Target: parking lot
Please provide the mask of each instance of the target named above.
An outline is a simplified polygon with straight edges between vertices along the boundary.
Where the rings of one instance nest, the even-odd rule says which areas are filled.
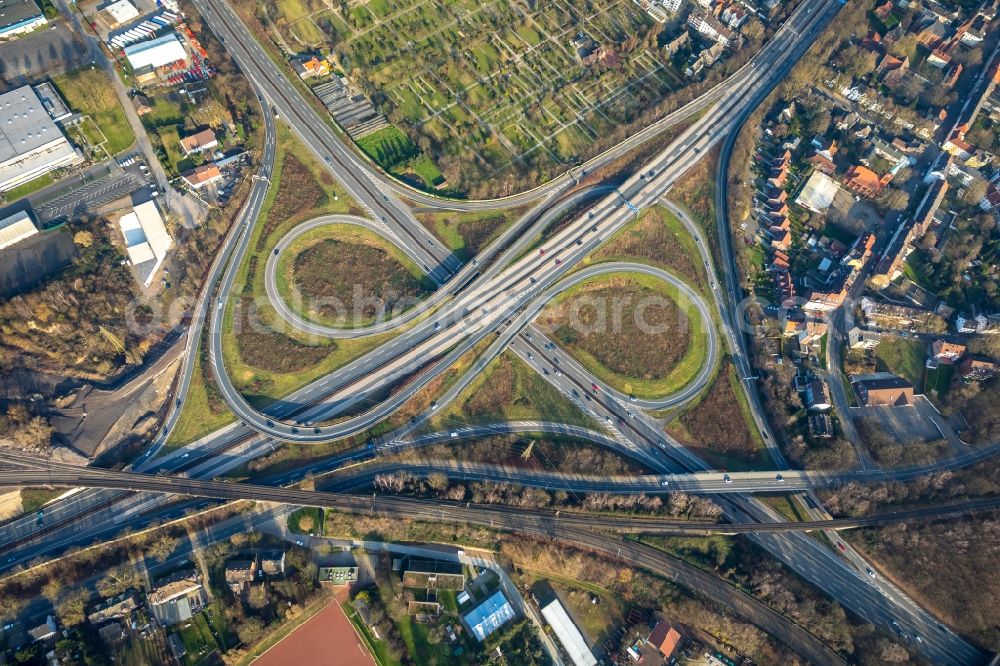
[[[92,61],[91,54],[88,48],[67,26],[64,22],[57,22],[50,27],[46,27],[12,41],[0,43],[0,78],[10,85],[34,82],[38,79],[76,69]]]
[[[917,396],[914,405],[895,407],[862,407],[857,409],[853,416],[866,417],[876,419],[887,433],[891,434],[898,440],[903,442],[917,440],[928,442],[943,439],[942,433],[934,423],[940,419],[929,402],[922,396]]]
[[[123,167],[113,162],[107,162],[88,170],[84,174],[61,181],[56,188],[49,188],[30,197],[32,206],[40,223],[44,224],[70,217],[94,211],[109,202],[133,193],[146,194],[141,200],[148,199],[154,189],[147,171],[142,169],[143,163],[137,159],[119,158],[120,163],[129,163]]]

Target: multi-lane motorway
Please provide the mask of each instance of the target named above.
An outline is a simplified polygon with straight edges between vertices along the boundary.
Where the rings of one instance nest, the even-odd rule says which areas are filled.
[[[506,478],[530,485],[610,492],[665,492],[676,490],[717,494],[730,531],[743,532],[858,615],[875,622],[897,617],[910,635],[923,637],[909,646],[939,663],[976,663],[983,656],[887,582],[877,585],[819,542],[804,535],[750,495],[756,492],[785,492],[838,482],[834,477],[788,470],[748,383],[755,419],[781,472],[728,475],[715,471],[659,429],[641,410],[676,405],[695,396],[705,386],[720,352],[708,307],[694,291],[686,292],[710,333],[709,358],[699,375],[679,394],[633,402],[611,390],[589,391],[597,380],[564,353],[560,373],[546,371],[558,365],[557,351],[530,323],[547,300],[576,281],[611,271],[654,271],[656,278],[674,282],[671,274],[630,263],[578,268],[585,257],[647,206],[654,205],[685,172],[721,140],[725,156],[741,123],[797,61],[841,5],[835,0],[805,0],[750,63],[713,91],[656,125],[656,129],[705,112],[670,145],[610,193],[581,192],[551,208],[560,190],[581,173],[502,202],[505,207],[549,194],[550,198],[507,230],[475,261],[462,266],[413,216],[396,195],[398,187],[347,148],[270,59],[223,0],[195,0],[208,26],[217,34],[259,92],[265,119],[265,149],[249,200],[210,272],[188,343],[188,360],[176,395],[184,400],[202,321],[210,321],[209,361],[224,397],[241,421],[190,448],[155,461],[148,455],[136,469],[179,471],[208,478],[268,450],[280,441],[319,442],[361,433],[384,419],[488,336],[497,335],[487,350],[438,401],[445,405],[502,349],[512,349],[608,429],[591,437],[642,462],[659,474],[627,479],[585,479],[443,463],[395,468],[420,473],[444,469],[462,479]],[[320,327],[290,312],[278,312],[293,325],[315,334],[346,338],[396,329],[397,337],[261,412],[250,407],[228,379],[219,334],[228,316],[236,277],[269,184],[274,156],[274,113],[282,116],[374,218],[366,223],[356,219],[318,220],[367,224],[402,249],[441,287],[427,301],[395,319],[356,329]],[[357,497],[268,486],[221,484],[190,478],[50,468],[15,472],[21,482],[81,485],[108,489],[79,493],[80,512],[68,506],[60,519],[71,525],[95,503],[107,508],[133,501],[128,520],[162,504],[161,494],[181,494],[222,499],[240,497],[351,509]],[[625,547],[595,537],[592,528],[629,529],[622,521],[574,523],[536,515],[516,516],[489,514],[491,523],[566,540],[667,569],[662,557],[636,546]],[[270,480],[277,485],[298,481],[305,473],[330,471],[354,460],[435,440],[412,431],[429,413],[376,444]],[[733,312],[740,297],[734,266],[726,265],[726,290],[716,289],[707,249],[701,250],[714,292],[726,291],[732,302],[723,308],[723,337],[744,379],[753,372]],[[405,499],[378,498],[363,508],[475,522],[486,518],[482,507],[424,506]],[[563,210],[592,195],[595,205],[544,240],[543,252],[528,251],[536,236]],[[820,663],[832,661],[830,652],[769,618],[762,625]],[[988,503],[927,509],[927,513],[892,518],[898,520],[990,509]],[[45,546],[106,534],[109,526],[98,521]],[[361,472],[337,478],[345,490],[372,480]],[[616,157],[651,137],[652,127],[616,148]],[[668,526],[661,522],[647,530],[718,529],[707,525]],[[449,208],[497,208],[498,202],[463,202]],[[686,582],[704,590],[725,583],[695,580],[688,571]],[[857,526],[813,520],[810,529]],[[269,286],[279,256],[271,255],[267,266]],[[437,198],[407,195],[420,203],[439,205]],[[405,377],[408,383],[385,400],[384,395]],[[165,434],[176,417],[177,402],[172,403]],[[720,217],[721,237],[728,241],[725,217]],[[761,611],[744,602],[749,618]],[[607,154],[579,171],[602,164]]]

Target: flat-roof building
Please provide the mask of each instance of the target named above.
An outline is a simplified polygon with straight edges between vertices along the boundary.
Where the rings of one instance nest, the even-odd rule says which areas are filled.
[[[72,116],[72,113],[52,84],[48,82],[43,82],[32,86],[42,103],[44,107],[54,121],[62,121]]]
[[[132,212],[124,215],[119,219],[119,226],[123,235],[128,256],[144,286],[149,286],[157,269],[163,261],[173,242],[166,228],[155,202],[151,200],[135,206]]]
[[[149,67],[156,68],[171,64],[178,61],[187,60],[187,53],[179,39],[177,33],[173,32],[152,40],[141,42],[125,48],[124,53],[132,68],[137,71]]]
[[[117,0],[102,8],[102,12],[108,17],[113,26],[121,25],[138,17],[140,14],[134,5],[128,0]]]
[[[0,95],[0,192],[4,192],[58,168],[82,162],[83,157],[69,142],[50,116],[35,90],[30,86],[23,86]]]
[[[581,633],[572,620],[558,599],[554,599],[540,610],[545,620],[552,628],[574,666],[594,666],[598,663]]]
[[[38,26],[46,24],[47,20],[34,0],[0,0],[0,40],[11,38],[17,35],[32,31]]]
[[[20,211],[0,220],[0,250],[7,248],[38,233],[37,229],[26,211]]]
[[[823,172],[816,170],[811,175],[796,199],[796,203],[805,208],[817,213],[824,213],[830,208],[839,189],[838,183]]]
[[[482,641],[504,624],[514,618],[515,613],[502,591],[498,591],[467,613],[463,619],[472,633],[478,641]]]
[[[168,626],[188,620],[205,605],[206,600],[202,586],[195,571],[181,571],[160,584],[146,596],[152,613],[161,626]]]

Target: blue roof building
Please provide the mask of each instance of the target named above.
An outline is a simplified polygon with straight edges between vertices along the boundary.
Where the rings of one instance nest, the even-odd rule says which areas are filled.
[[[477,640],[482,641],[504,624],[514,618],[515,612],[501,590],[492,595],[465,615],[464,621]]]

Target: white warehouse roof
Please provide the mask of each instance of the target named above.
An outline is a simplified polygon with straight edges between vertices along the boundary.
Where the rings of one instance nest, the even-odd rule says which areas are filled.
[[[125,23],[141,15],[134,5],[128,0],[116,0],[102,9],[117,23],[120,24]]]
[[[0,95],[0,191],[4,191],[61,166],[77,162],[82,159],[66,139],[62,132],[49,115],[34,89],[30,86],[23,86]]]
[[[172,240],[167,231],[154,201],[148,201],[134,207],[132,212],[122,216],[118,222],[124,238],[127,252],[131,262],[136,269],[145,287],[149,285],[156,270],[165,258],[167,252],[172,245]]]
[[[832,204],[839,189],[838,182],[820,171],[814,171],[796,199],[796,203],[808,209],[818,213],[825,213]]]
[[[26,211],[20,211],[8,217],[0,219],[0,249],[4,249],[38,233],[37,229]]]
[[[557,598],[542,609],[542,616],[551,627],[575,666],[596,666],[597,661],[588,646],[581,633],[567,613]]]
[[[134,70],[138,70],[148,66],[159,67],[170,64],[179,60],[185,60],[187,55],[176,33],[170,33],[161,37],[124,48],[125,55]]]

